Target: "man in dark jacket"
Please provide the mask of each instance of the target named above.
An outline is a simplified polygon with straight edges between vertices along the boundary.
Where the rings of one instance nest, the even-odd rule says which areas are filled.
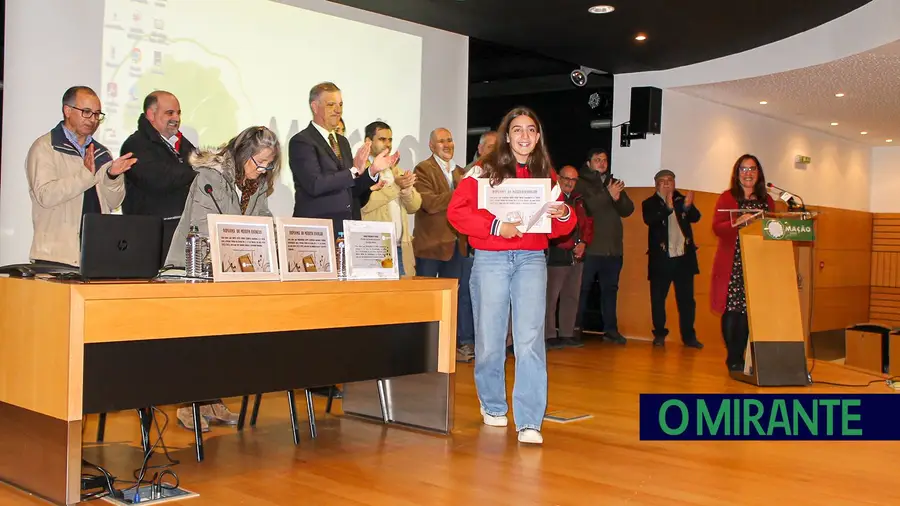
[[[693,204],[693,191],[684,195],[675,189],[675,174],[669,170],[660,170],[655,177],[656,193],[642,202],[643,221],[648,225],[648,277],[650,284],[654,346],[663,346],[668,332],[666,325],[666,301],[670,286],[674,283],[681,335],[684,345],[700,349],[704,346],[697,340],[694,325],[695,317],[694,276],[699,273],[698,262],[691,224],[699,221],[701,217],[699,210]]]
[[[577,222],[575,229],[568,235],[551,240],[548,248],[547,269],[547,303],[545,329],[545,335],[548,349],[583,346],[580,340],[575,338],[574,329],[578,310],[585,249],[592,241],[593,230],[591,220],[587,215],[582,196],[574,191],[578,178],[578,171],[573,166],[565,166],[560,170],[558,181],[566,202],[576,212]],[[557,302],[559,318],[557,322]]]
[[[313,118],[309,126],[291,138],[288,147],[289,163],[294,182],[295,194],[294,217],[332,219],[335,234],[343,232],[343,220],[361,220],[361,208],[367,203],[373,187],[378,181],[380,171],[397,163],[399,152],[392,157],[386,151],[378,154],[367,170],[366,165],[371,149],[371,139],[353,156],[349,142],[344,136],[335,133],[340,124],[343,108],[342,95],[340,90],[334,83],[326,82],[315,85],[310,91],[309,103]]]
[[[609,168],[608,154],[603,149],[592,149],[588,155],[588,165],[580,176],[576,189],[583,195],[587,210],[593,221],[593,242],[588,246],[584,266],[578,315],[576,325],[581,329],[588,298],[595,278],[599,280],[601,313],[603,322],[603,331],[607,339],[618,344],[626,344],[626,339],[618,332],[617,321],[617,301],[618,283],[623,263],[623,227],[622,220],[633,213],[634,205],[624,189],[624,181],[613,178]]]
[[[180,131],[181,111],[178,99],[171,93],[159,90],[148,94],[143,103],[143,114],[138,118],[137,130],[126,139],[121,148],[121,153],[132,153],[138,161],[126,174],[126,193],[123,205],[123,214],[152,215],[164,218],[164,234],[161,254],[164,259],[169,249],[172,238],[184,208],[190,186],[196,174],[189,162],[189,158],[196,148]]]

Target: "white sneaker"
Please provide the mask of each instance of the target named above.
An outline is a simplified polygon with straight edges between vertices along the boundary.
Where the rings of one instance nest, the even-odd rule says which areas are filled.
[[[506,427],[508,424],[508,420],[505,415],[501,416],[496,416],[490,415],[485,412],[483,406],[480,409],[484,424],[489,426],[496,427]]]
[[[538,430],[532,429],[524,429],[518,432],[518,441],[522,443],[535,444],[542,444],[543,440],[542,434]]]

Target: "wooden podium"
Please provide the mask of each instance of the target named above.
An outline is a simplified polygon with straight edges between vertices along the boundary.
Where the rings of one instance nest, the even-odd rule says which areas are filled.
[[[794,242],[810,242],[814,240],[813,220],[816,213],[806,212],[766,212],[755,210],[733,210],[732,217],[750,212],[756,214],[752,221],[739,232],[740,239],[749,327],[749,335],[743,370],[731,372],[732,378],[759,386],[804,386],[810,384],[805,351],[805,338],[794,253]]]

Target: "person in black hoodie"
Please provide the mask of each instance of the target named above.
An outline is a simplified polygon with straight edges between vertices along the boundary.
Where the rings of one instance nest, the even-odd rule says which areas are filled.
[[[138,119],[137,130],[128,137],[121,147],[121,153],[132,153],[139,160],[126,175],[126,193],[122,208],[123,214],[148,215],[158,216],[164,219],[164,230],[161,259],[164,259],[183,211],[190,187],[196,174],[188,160],[196,148],[179,130],[181,123],[181,112],[179,100],[170,92],[159,90],[151,93],[144,99],[143,112]]]
[[[656,192],[642,203],[643,220],[648,226],[648,277],[650,284],[654,346],[663,346],[668,332],[666,325],[666,301],[670,286],[674,284],[681,336],[684,345],[698,349],[704,347],[697,339],[694,326],[696,306],[694,296],[694,276],[699,273],[698,262],[691,224],[699,221],[702,215],[693,203],[693,192],[682,193],[675,189],[675,174],[669,170],[660,170],[655,177]]]

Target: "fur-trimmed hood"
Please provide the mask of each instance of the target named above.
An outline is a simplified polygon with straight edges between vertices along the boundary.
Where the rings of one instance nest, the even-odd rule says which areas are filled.
[[[208,150],[200,150],[191,154],[189,162],[196,171],[204,168],[214,170],[222,174],[229,184],[235,184],[235,166],[233,157],[228,153],[220,154],[218,150],[206,149]]]

